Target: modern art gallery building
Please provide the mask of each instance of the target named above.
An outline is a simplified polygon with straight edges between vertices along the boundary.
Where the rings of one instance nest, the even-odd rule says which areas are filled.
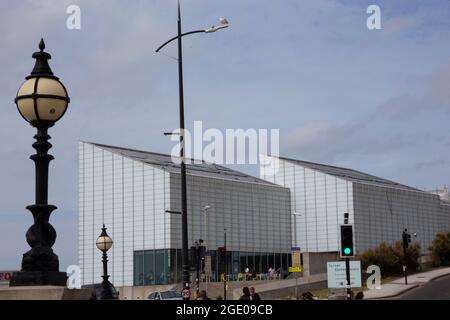
[[[325,272],[326,262],[338,259],[339,241],[339,225],[344,222],[344,214],[348,213],[350,223],[354,224],[355,250],[359,253],[384,241],[389,242],[399,241],[405,227],[412,233],[417,233],[415,240],[419,241],[425,254],[436,232],[450,230],[450,204],[436,195],[354,170],[290,159],[266,156],[265,160],[278,162],[278,171],[263,170],[259,179],[219,165],[203,163],[187,165],[188,228],[189,246],[199,239],[203,239],[211,257],[213,278],[218,279],[223,270],[217,259],[217,248],[225,245],[224,238],[226,232],[227,269],[232,280],[247,267],[263,274],[270,268],[287,270],[290,265],[291,247],[301,248],[304,275]],[[181,282],[181,216],[166,211],[180,211],[180,167],[167,155],[85,142],[79,142],[79,264],[82,270],[82,284],[100,283],[102,273],[101,254],[94,244],[104,222],[114,242],[112,249],[108,252],[111,281],[118,287],[172,284]]]
[[[94,244],[104,222],[114,243],[108,254],[110,262],[108,266],[112,282],[117,286],[157,285],[181,282],[181,215],[165,213],[166,210],[180,211],[181,206],[179,165],[174,164],[170,156],[91,143],[79,142],[79,264],[82,270],[82,284],[100,283],[102,273],[101,254]],[[212,256],[212,270],[217,279],[222,271],[216,259],[217,248],[224,246],[225,231],[228,268],[232,279],[247,267],[258,272],[267,272],[268,268],[288,268],[291,245],[290,191],[286,188],[218,165],[200,163],[187,166],[188,234],[190,247],[199,239],[203,239]]]

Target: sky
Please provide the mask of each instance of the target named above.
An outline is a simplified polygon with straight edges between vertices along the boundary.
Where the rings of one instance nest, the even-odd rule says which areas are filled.
[[[450,0],[351,1],[337,0],[181,0],[184,31],[207,28],[224,16],[230,21],[230,28],[211,34],[197,34],[183,39],[186,124],[191,129],[195,120],[202,120],[204,128],[280,129],[280,155],[299,159],[352,168],[426,190],[440,188],[450,183]],[[25,232],[32,223],[32,216],[24,207],[34,202],[34,163],[28,158],[35,150],[31,147],[35,130],[21,118],[14,103],[17,90],[35,65],[31,55],[36,51],[40,38],[44,37],[47,51],[53,56],[49,63],[53,71],[67,87],[71,100],[67,113],[50,131],[55,159],[50,165],[49,202],[59,207],[51,216],[51,222],[59,234],[53,250],[59,255],[61,270],[77,262],[77,147],[80,140],[166,153],[170,153],[175,144],[162,134],[178,127],[178,79],[175,44],[165,48],[163,54],[156,54],[155,49],[176,33],[177,4],[175,0],[18,0],[0,2],[0,111],[0,134],[2,141],[0,152],[0,270],[19,270],[22,256],[29,248],[25,240]],[[368,5],[377,4],[381,10],[381,30],[369,30],[366,25]],[[66,28],[67,7],[73,4],[81,8],[81,30]],[[245,165],[238,169],[257,176],[258,165]]]

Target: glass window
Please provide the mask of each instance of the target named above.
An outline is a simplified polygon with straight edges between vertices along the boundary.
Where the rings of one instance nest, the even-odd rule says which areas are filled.
[[[176,268],[176,249],[169,249],[171,250],[167,250],[167,258],[168,256],[167,267],[168,271],[167,280],[168,284],[177,283]]]
[[[268,258],[266,253],[263,253],[261,257],[261,263],[262,271],[263,273],[267,273],[269,268],[268,262]]]
[[[176,266],[177,278],[177,282],[180,282],[182,279],[182,254],[181,249],[176,249]]]
[[[242,252],[240,254],[240,272],[245,272],[245,268],[247,267],[247,258],[246,253]]]
[[[144,260],[144,285],[152,285],[155,283],[154,280],[155,279],[154,272],[154,256],[153,251],[145,251]]]
[[[275,268],[274,259],[274,255],[272,254],[268,254],[268,268]]]
[[[166,278],[166,270],[165,265],[166,267],[165,254],[165,250],[156,250],[155,255],[155,273],[154,271],[155,279],[155,284],[159,285],[161,284],[165,284],[167,283]]]
[[[255,269],[257,273],[261,273],[263,272],[261,266],[261,255],[258,253],[256,253],[255,256]]]
[[[277,253],[275,255],[275,269],[279,269],[281,266],[281,254]]]
[[[144,285],[144,265],[143,267],[144,259],[144,255],[142,251],[138,252],[134,252],[134,284],[135,286]]]
[[[251,272],[252,271],[255,269],[254,258],[254,253],[247,253],[247,264]]]
[[[288,254],[284,253],[283,255],[282,253],[282,268],[286,270],[288,269]]]

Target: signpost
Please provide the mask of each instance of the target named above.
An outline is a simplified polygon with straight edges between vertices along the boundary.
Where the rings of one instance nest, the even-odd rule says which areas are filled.
[[[211,255],[208,254],[204,256],[204,263],[205,281],[205,286],[206,292],[208,289],[208,284],[209,278],[212,274],[212,259]]]
[[[347,288],[346,261],[340,261],[336,262],[327,262],[327,268],[328,288]],[[350,261],[350,287],[358,288],[362,287],[361,282],[361,265],[360,261]]]
[[[298,298],[298,273],[302,272],[301,261],[301,255],[300,248],[296,247],[292,248],[291,258],[292,262],[292,266],[288,268],[288,272],[295,273],[296,284],[295,289],[295,296],[297,300]]]

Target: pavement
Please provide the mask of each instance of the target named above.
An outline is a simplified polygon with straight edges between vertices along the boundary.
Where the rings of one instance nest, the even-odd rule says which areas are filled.
[[[398,296],[408,291],[423,285],[433,280],[450,274],[450,268],[439,268],[431,271],[413,274],[408,276],[408,285],[404,285],[404,277],[400,278],[388,283],[382,284],[380,289],[371,289],[364,291],[364,299],[382,299],[394,297]]]

